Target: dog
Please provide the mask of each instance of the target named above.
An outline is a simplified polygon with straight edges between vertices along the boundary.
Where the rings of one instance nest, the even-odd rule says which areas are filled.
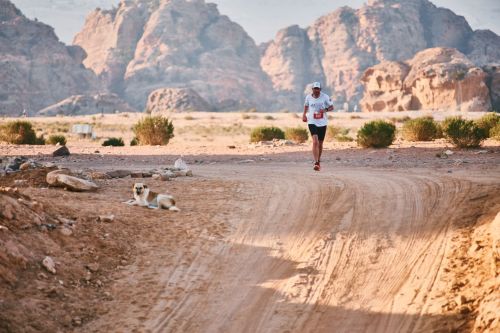
[[[181,211],[176,206],[175,200],[172,195],[163,194],[159,194],[150,190],[146,184],[140,183],[135,183],[133,187],[133,193],[134,199],[128,201],[123,203],[133,206],[137,206],[146,207],[153,209],[167,209],[171,211]]]

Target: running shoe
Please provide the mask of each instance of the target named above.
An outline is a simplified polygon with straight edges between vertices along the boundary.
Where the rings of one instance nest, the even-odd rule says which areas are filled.
[[[314,169],[316,171],[320,171],[320,164],[319,162],[315,162],[313,170]]]

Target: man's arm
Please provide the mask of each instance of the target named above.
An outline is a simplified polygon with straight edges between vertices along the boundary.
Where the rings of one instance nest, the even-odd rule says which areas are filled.
[[[306,115],[308,111],[309,108],[306,104],[304,107],[303,117],[302,118],[303,122],[307,122],[307,115]]]

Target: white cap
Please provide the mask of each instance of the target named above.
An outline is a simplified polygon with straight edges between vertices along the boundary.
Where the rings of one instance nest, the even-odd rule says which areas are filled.
[[[318,82],[314,82],[312,85],[313,90],[315,88],[320,88],[321,90],[321,84]]]

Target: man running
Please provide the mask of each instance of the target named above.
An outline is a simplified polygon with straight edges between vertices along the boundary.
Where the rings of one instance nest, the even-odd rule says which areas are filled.
[[[325,138],[328,121],[326,112],[331,111],[334,109],[329,96],[321,92],[321,84],[318,82],[314,82],[312,86],[312,94],[308,94],[305,99],[303,118],[303,122],[307,122],[313,141],[313,154],[315,162],[314,167],[314,171],[320,171],[320,163],[323,147],[324,138]]]

